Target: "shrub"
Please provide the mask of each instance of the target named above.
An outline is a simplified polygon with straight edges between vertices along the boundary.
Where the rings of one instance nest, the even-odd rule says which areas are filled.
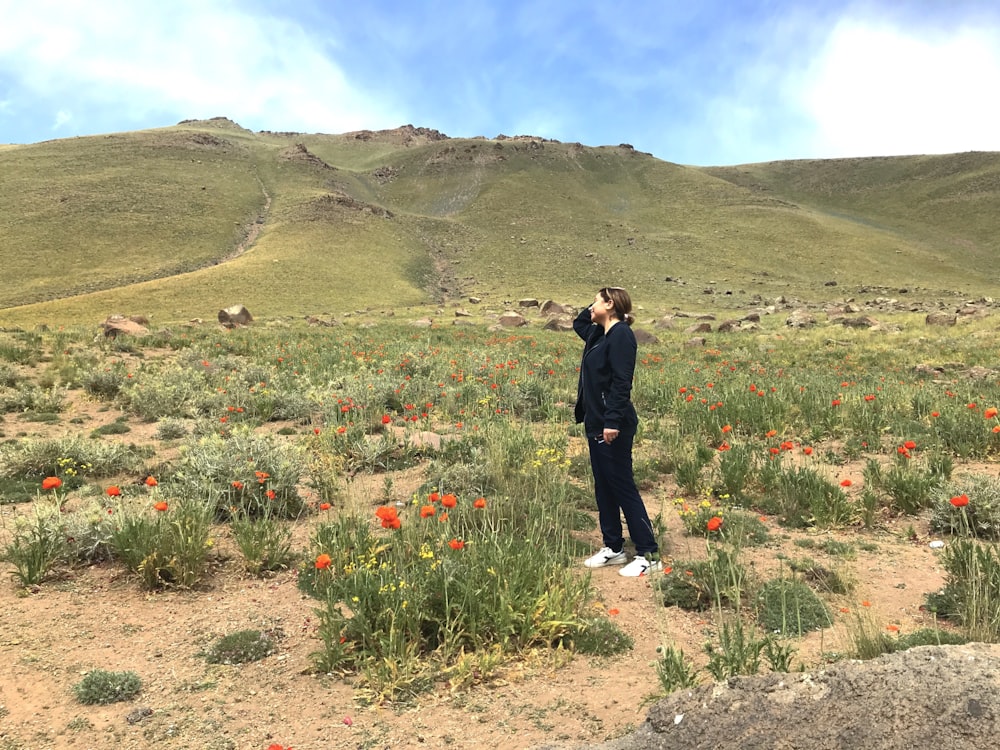
[[[215,664],[236,665],[260,660],[274,653],[278,649],[272,635],[253,629],[238,631],[219,638],[211,647],[206,656],[208,663]]]
[[[802,636],[807,631],[822,629],[832,625],[832,617],[827,606],[808,585],[798,579],[778,578],[766,582],[759,591],[755,602],[758,622],[769,632]]]
[[[65,476],[68,468],[73,470],[74,475],[90,477],[103,477],[142,472],[145,452],[133,446],[126,446],[117,442],[88,441],[77,436],[50,440],[27,440],[0,445],[0,476],[10,477],[39,478],[47,476]]]
[[[698,561],[676,561],[672,568],[665,569],[663,575],[654,578],[652,585],[665,606],[675,606],[689,610],[704,610],[714,607],[730,606],[738,608],[747,582],[747,572],[737,558],[737,554],[722,547],[715,547],[710,551],[708,560]]]
[[[665,647],[661,646],[657,648],[658,658],[653,664],[664,695],[668,695],[676,690],[694,687],[697,683],[697,671],[686,657],[681,649],[673,646]]]
[[[568,636],[566,642],[576,651],[583,654],[601,656],[612,656],[632,650],[634,646],[634,639],[626,633],[615,623],[606,617],[597,617],[581,621],[576,632]]]
[[[287,568],[293,557],[291,550],[291,529],[279,520],[266,513],[257,519],[241,515],[235,515],[231,521],[231,528],[234,539],[244,557],[244,561],[247,571],[254,576]]]
[[[947,488],[939,490],[932,505],[931,529],[959,535],[969,535],[988,540],[1000,540],[1000,479],[985,474],[971,474]],[[957,509],[951,502],[949,498],[965,494],[969,499],[968,505]]]
[[[0,555],[1,559],[14,565],[13,575],[22,586],[32,586],[42,582],[50,572],[53,566],[67,555],[66,535],[58,508],[37,503],[32,517],[17,519],[12,538]]]
[[[209,552],[212,545],[209,535],[214,508],[196,500],[171,500],[161,500],[166,506],[164,510],[155,510],[151,501],[145,508],[122,506],[112,516],[110,545],[115,558],[121,560],[128,570],[138,575],[144,587],[151,589],[170,585],[189,588],[199,583],[204,573]]]
[[[946,547],[940,559],[946,572],[944,589],[927,597],[928,608],[942,617],[954,620],[961,624],[971,639],[987,642],[994,642],[1000,638],[1000,554],[995,546],[968,539],[956,539]]]
[[[82,680],[74,685],[73,689],[78,702],[88,705],[101,705],[130,700],[140,693],[142,687],[140,678],[134,672],[128,671],[115,672],[102,670],[92,670],[86,674]]]
[[[314,656],[319,670],[358,673],[367,694],[373,700],[403,697],[425,689],[459,662],[463,653],[497,651],[506,655],[527,647],[582,644],[622,645],[622,639],[595,629],[592,619],[582,615],[591,595],[590,582],[569,567],[567,527],[551,525],[552,505],[561,504],[558,499],[533,495],[522,502],[493,497],[476,508],[470,498],[437,493],[438,503],[429,498],[401,511],[393,505],[379,507],[385,526],[399,525],[386,536],[372,532],[368,521],[344,516],[317,529],[312,544],[312,558],[300,575],[300,586],[321,598],[319,634],[324,647]]]
[[[174,479],[183,494],[196,497],[215,508],[217,518],[227,518],[237,514],[252,518],[261,517],[266,513],[275,518],[294,518],[302,512],[304,504],[295,488],[306,469],[303,452],[295,446],[279,442],[273,436],[255,434],[249,427],[241,425],[234,428],[229,438],[215,434],[188,441],[180,447],[182,455]]]

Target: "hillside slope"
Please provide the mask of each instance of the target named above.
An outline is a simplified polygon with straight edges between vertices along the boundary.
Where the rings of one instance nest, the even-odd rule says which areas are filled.
[[[718,304],[749,304],[754,295],[790,294],[817,300],[868,286],[908,288],[926,296],[996,294],[1000,289],[988,266],[998,248],[1000,154],[795,162],[702,169],[663,162],[626,145],[596,148],[535,138],[452,139],[422,127],[340,134],[253,133],[222,117],[153,130],[57,141],[0,149],[0,258],[9,281],[0,292],[0,324],[94,320],[114,311],[149,314],[158,322],[210,316],[220,307],[242,301],[258,315],[272,316],[436,305],[474,294],[498,305],[523,295],[585,300],[600,284],[626,284],[647,309],[700,301],[706,288],[733,294],[714,298]]]

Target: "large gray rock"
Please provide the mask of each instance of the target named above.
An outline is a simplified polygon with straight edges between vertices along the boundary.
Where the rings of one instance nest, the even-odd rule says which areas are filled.
[[[927,314],[925,321],[926,325],[933,326],[954,326],[957,322],[957,315],[941,312],[932,312]]]
[[[807,328],[816,325],[816,318],[808,311],[804,309],[797,309],[790,313],[785,322],[787,326],[794,328]]]
[[[110,338],[115,338],[120,335],[142,335],[148,333],[146,326],[135,320],[116,314],[112,314],[101,325],[105,337]]]
[[[776,673],[740,678],[679,691],[659,701],[650,710],[646,721],[635,733],[607,744],[587,746],[589,750],[714,750],[723,748],[737,750],[852,750],[856,749],[903,750],[921,749],[982,750],[995,747],[1000,726],[1000,646],[976,643],[962,646],[931,646],[916,648],[868,661],[844,661],[818,673]]]
[[[509,311],[500,315],[498,319],[498,324],[505,328],[526,326],[528,322],[523,316],[516,312]]]
[[[245,306],[241,305],[235,305],[220,310],[218,314],[218,319],[219,323],[228,328],[247,325],[253,321],[253,317]]]

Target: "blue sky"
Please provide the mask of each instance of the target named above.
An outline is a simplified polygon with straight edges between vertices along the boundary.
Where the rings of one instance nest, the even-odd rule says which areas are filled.
[[[699,166],[783,159],[1000,150],[1000,3],[995,0],[637,0],[460,1],[332,0],[0,0],[0,143],[18,143],[171,125],[183,119],[226,115],[250,129],[331,133],[394,127],[406,123],[438,129],[453,137],[529,134],[592,145],[629,143],[662,159]]]

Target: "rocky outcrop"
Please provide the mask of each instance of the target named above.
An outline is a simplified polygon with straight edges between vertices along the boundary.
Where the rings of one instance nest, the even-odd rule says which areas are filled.
[[[1000,645],[970,644],[961,646],[931,646],[916,648],[868,661],[844,661],[816,673],[776,673],[738,678],[676,692],[652,706],[645,722],[634,734],[602,745],[587,746],[589,750],[702,750],[728,748],[744,750],[801,749],[815,750],[945,748],[949,750],[979,750],[994,747],[1000,724]]]
[[[219,323],[228,328],[247,325],[253,321],[253,317],[247,308],[242,305],[235,305],[223,309],[218,312],[218,319]]]

